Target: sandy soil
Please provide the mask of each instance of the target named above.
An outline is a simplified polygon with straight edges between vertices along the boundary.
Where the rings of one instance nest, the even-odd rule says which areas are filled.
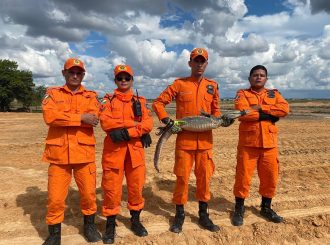
[[[273,202],[274,209],[286,219],[285,223],[279,224],[269,223],[259,216],[260,197],[258,193],[258,177],[254,175],[250,196],[246,201],[245,224],[241,227],[233,227],[229,221],[233,211],[234,199],[232,192],[235,170],[235,161],[238,127],[238,122],[228,128],[220,128],[214,131],[215,138],[214,147],[214,160],[216,168],[211,187],[213,196],[209,208],[210,215],[214,222],[222,227],[221,231],[213,233],[201,229],[198,225],[198,204],[194,198],[195,188],[195,177],[191,174],[189,202],[186,206],[186,221],[181,234],[174,234],[168,231],[170,223],[173,219],[175,208],[171,201],[175,178],[172,173],[175,137],[170,138],[162,153],[160,164],[161,173],[157,173],[153,167],[153,155],[155,143],[147,151],[147,179],[144,191],[146,206],[142,214],[142,220],[149,232],[149,236],[142,238],[135,237],[130,230],[129,212],[126,207],[127,196],[125,183],[123,183],[124,192],[121,213],[118,218],[116,244],[293,244],[330,244],[330,136],[328,116],[311,115],[305,118],[291,116],[278,122],[280,133],[280,178],[277,194]],[[17,113],[0,113],[0,244],[41,244],[48,234],[45,219],[47,195],[47,164],[40,162],[47,130],[41,114]],[[75,183],[72,180],[62,231],[62,245],[88,244],[81,235],[82,225],[82,216],[79,209],[79,197]],[[100,163],[104,133],[98,126],[96,130],[97,144],[97,201],[100,208],[103,199],[100,184],[102,171]],[[96,222],[100,231],[104,232],[105,220],[99,210]],[[152,136],[154,143],[158,139],[153,132]],[[155,117],[155,130],[158,122]]]

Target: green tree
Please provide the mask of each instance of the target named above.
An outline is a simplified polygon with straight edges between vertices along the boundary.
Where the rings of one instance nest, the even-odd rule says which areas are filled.
[[[21,102],[24,108],[28,108],[31,104],[33,100],[34,94],[33,88],[35,86],[33,82],[32,71],[17,70],[18,66],[15,61],[5,60],[0,60],[0,111],[8,111],[10,103],[15,99],[20,102]]]
[[[45,95],[47,88],[44,86],[36,86],[35,88],[34,86],[33,92],[34,90],[34,95],[32,105],[37,106],[41,105],[41,103]]]

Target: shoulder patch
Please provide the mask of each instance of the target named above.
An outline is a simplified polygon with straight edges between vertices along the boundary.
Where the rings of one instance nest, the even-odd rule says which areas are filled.
[[[275,98],[275,90],[268,90],[267,93],[267,97],[270,98]]]
[[[215,92],[215,90],[214,85],[208,84],[207,86],[206,84],[207,93],[211,94],[212,96]]]
[[[102,104],[106,104],[108,100],[104,98],[100,99],[99,98],[99,102]]]
[[[43,98],[42,103],[43,105],[47,104],[50,98],[50,96],[47,92],[49,91],[47,91]]]

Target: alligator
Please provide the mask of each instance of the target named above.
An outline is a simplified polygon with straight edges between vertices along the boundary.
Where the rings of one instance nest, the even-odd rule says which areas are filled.
[[[156,149],[154,155],[154,165],[155,169],[159,172],[158,164],[162,148],[165,143],[170,137],[173,133],[171,129],[174,125],[179,126],[182,130],[194,132],[202,132],[218,128],[222,125],[224,120],[233,120],[248,113],[248,111],[239,111],[235,110],[227,113],[222,114],[219,118],[206,113],[202,112],[200,116],[191,116],[185,117],[179,120],[174,121],[174,123],[169,124],[163,127],[159,127],[156,135],[160,137],[156,145]]]

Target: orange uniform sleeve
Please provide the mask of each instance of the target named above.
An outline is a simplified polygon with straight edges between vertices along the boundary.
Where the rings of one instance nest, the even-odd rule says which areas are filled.
[[[106,132],[116,129],[125,128],[128,130],[130,137],[134,138],[141,137],[143,134],[151,132],[153,125],[152,117],[150,110],[146,106],[146,99],[140,96],[140,100],[142,108],[142,117],[140,122],[136,121],[129,116],[133,113],[131,103],[129,103],[129,106],[125,107],[124,111],[113,111],[113,108],[111,108],[111,103],[108,99],[107,102],[101,106],[100,115],[100,120],[102,129]]]
[[[289,106],[288,102],[284,99],[278,91],[275,91],[275,95],[276,101],[274,105],[262,105],[261,107],[262,111],[268,114],[279,117],[285,117],[289,112]]]
[[[97,98],[97,94],[94,92],[91,93],[93,94],[90,98],[88,108],[87,107],[85,113],[88,113],[96,115],[99,119],[100,104]],[[93,125],[82,123],[81,122],[81,126],[84,127],[93,127]]]
[[[175,82],[166,88],[154,101],[152,105],[152,107],[156,114],[159,119],[160,120],[161,120],[169,116],[165,109],[165,106],[173,101],[176,97],[179,90],[179,84],[176,80]]]
[[[102,104],[100,110],[100,120],[101,128],[106,132],[108,132],[114,129],[124,128],[125,127],[123,115],[122,117],[122,111],[120,114],[116,115],[112,111],[111,105],[111,101],[108,99],[104,98],[103,100],[105,103],[106,104]]]
[[[251,110],[251,112],[246,115],[239,118],[238,120],[241,121],[258,121],[259,119],[259,112],[252,109],[251,108],[249,104],[248,100],[247,100],[243,90],[239,90],[236,95],[235,102],[235,109],[238,110],[242,111],[243,110]]]
[[[218,87],[217,85],[215,91],[213,98],[213,100],[211,104],[211,114],[216,117],[219,117],[221,114],[219,100],[220,99]]]
[[[43,98],[42,107],[43,115],[45,123],[49,126],[61,127],[72,126],[81,126],[81,116],[80,114],[70,113],[59,110],[55,102],[55,95],[51,92],[53,91],[48,91],[44,99]]]
[[[141,137],[142,135],[143,134],[151,132],[153,126],[153,122],[151,114],[151,112],[147,107],[146,103],[146,99],[140,97],[140,101],[142,106],[142,117],[141,122],[137,122],[133,127],[128,127],[128,132],[131,138]]]

